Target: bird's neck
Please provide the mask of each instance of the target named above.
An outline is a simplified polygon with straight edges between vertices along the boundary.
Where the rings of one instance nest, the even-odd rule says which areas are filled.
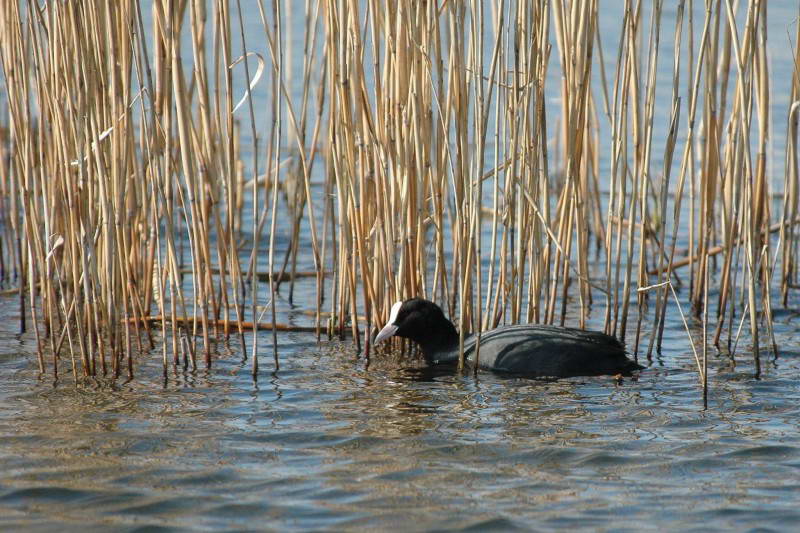
[[[459,334],[454,325],[444,317],[442,323],[430,328],[431,332],[438,332],[435,336],[428,335],[424,342],[418,342],[426,361],[430,364],[437,362],[443,362],[451,352],[457,352],[459,341]]]

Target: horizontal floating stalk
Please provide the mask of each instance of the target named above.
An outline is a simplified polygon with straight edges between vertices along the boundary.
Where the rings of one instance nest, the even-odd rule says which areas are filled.
[[[209,320],[209,325],[215,327],[226,327],[239,326],[243,329],[248,331],[257,330],[274,330],[286,332],[314,332],[317,330],[316,326],[302,326],[279,323],[252,322],[244,321],[237,323],[220,320]],[[165,322],[176,323],[184,325],[192,325],[201,321],[200,317],[172,317],[168,316],[154,315],[155,316],[138,317],[128,320],[156,325]]]

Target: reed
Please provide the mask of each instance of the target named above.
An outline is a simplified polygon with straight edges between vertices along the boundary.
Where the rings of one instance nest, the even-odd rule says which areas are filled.
[[[145,351],[141,338],[153,339],[147,322],[138,321],[156,307],[164,320],[164,357],[166,374],[168,349],[176,366],[182,356],[194,366],[200,349],[210,365],[210,318],[218,319],[232,295],[239,322],[243,319],[235,288],[243,282],[237,254],[242,200],[240,166],[232,108],[232,87],[220,78],[228,78],[230,58],[209,53],[206,4],[202,2],[170,1],[152,3],[152,42],[145,42],[142,6],[137,2],[50,3],[42,10],[30,2],[3,4],[2,49],[4,80],[8,93],[10,168],[3,176],[4,200],[11,208],[6,220],[20,243],[16,260],[21,298],[27,297],[41,351],[52,353],[54,374],[63,348],[69,351],[75,375],[133,373],[132,350]],[[228,48],[229,34],[221,30],[223,2],[213,8],[213,50]],[[188,24],[192,46],[183,45],[180,36]],[[197,317],[178,328],[177,315]],[[192,271],[187,277],[180,270],[185,262]],[[199,332],[203,343],[199,348],[195,339]],[[183,63],[189,56],[192,69]]]
[[[661,349],[667,314],[692,308],[685,327],[702,332],[703,353],[695,352],[699,378],[707,392],[707,342],[734,357],[739,324],[747,323],[755,374],[761,373],[761,352],[776,353],[771,310],[777,301],[787,307],[798,284],[798,100],[800,96],[800,32],[796,26],[790,87],[775,87],[768,63],[768,21],[767,1],[681,0],[668,20],[663,0],[615,4],[622,22],[618,36],[603,32],[597,0],[392,2],[345,0],[241,3],[193,0],[89,0],[82,2],[5,2],[1,8],[0,47],[6,99],[0,112],[0,279],[16,292],[23,330],[33,324],[42,372],[68,357],[74,375],[133,374],[134,354],[161,348],[165,374],[181,365],[212,364],[212,340],[235,333],[259,373],[260,330],[272,326],[273,367],[279,368],[278,292],[287,280],[292,301],[295,280],[311,275],[315,281],[314,327],[318,335],[349,332],[368,357],[371,334],[397,300],[419,295],[439,300],[465,331],[480,332],[503,323],[536,322],[584,325],[595,319],[644,358]],[[770,131],[786,130],[784,168],[770,167]],[[790,92],[786,110],[771,103],[773,89]],[[245,29],[246,17],[260,22],[260,32]],[[257,102],[268,102],[265,120]]]
[[[689,299],[698,327],[711,307],[717,347],[726,324],[730,338],[733,317],[747,317],[756,375],[765,338],[771,352],[776,352],[770,312],[776,248],[792,265],[790,247],[776,242],[767,166],[771,79],[767,59],[767,3],[751,2],[736,9],[730,1],[708,1],[700,11],[690,2],[678,2],[674,26],[664,27],[661,3],[624,2],[613,76],[592,75],[598,53],[604,61],[596,4],[591,1],[536,3],[506,1],[484,9],[471,2],[424,6],[401,2],[389,9],[375,3],[339,2],[328,5],[328,62],[339,78],[331,78],[331,144],[335,147],[328,174],[338,186],[341,258],[335,271],[340,316],[347,317],[359,291],[372,303],[375,321],[385,320],[392,301],[421,294],[446,302],[464,330],[480,331],[502,322],[533,321],[565,323],[572,300],[578,325],[583,326],[595,302],[604,302],[605,329],[627,340],[636,354],[646,334],[647,357],[661,348],[670,285],[685,288],[674,295]],[[673,64],[669,99],[659,95],[658,65],[666,59]],[[596,159],[604,145],[610,147],[611,172],[601,177]],[[786,210],[792,204],[791,149],[789,144],[783,190],[787,190]],[[589,267],[590,243],[596,243],[604,272]],[[780,239],[793,238],[794,215],[785,214]],[[547,123],[559,134],[557,154],[549,153]],[[672,32],[672,57],[662,60],[663,33]],[[558,50],[557,84],[547,75],[553,50]],[[561,96],[558,114],[545,101],[552,93]],[[686,288],[677,269],[691,265]],[[610,132],[610,143],[598,143],[598,131]],[[679,238],[679,229],[689,223],[689,239]],[[656,108],[671,109],[664,119],[656,117]],[[699,376],[706,383],[704,366],[698,356]],[[686,259],[677,254],[678,246],[688,250]],[[635,316],[635,334],[631,334],[630,315]]]

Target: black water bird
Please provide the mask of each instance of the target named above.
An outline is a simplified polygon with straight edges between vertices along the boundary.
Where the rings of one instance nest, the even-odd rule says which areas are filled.
[[[545,325],[526,324],[500,327],[481,334],[478,355],[478,368],[500,372],[539,377],[561,377],[629,374],[644,368],[628,358],[623,345],[614,337],[599,332]],[[459,333],[435,303],[419,298],[393,304],[388,322],[375,338],[376,344],[392,336],[407,338],[418,344],[427,363],[431,365],[450,364],[458,361],[459,351]],[[464,346],[465,360],[474,365],[476,351],[477,335],[465,336]]]

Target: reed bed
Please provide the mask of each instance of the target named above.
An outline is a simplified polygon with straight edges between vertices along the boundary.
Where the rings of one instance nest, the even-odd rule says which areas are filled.
[[[768,52],[767,12],[767,1],[682,0],[666,24],[663,1],[618,3],[620,34],[603,32],[597,0],[388,2],[347,0],[248,3],[192,0],[78,2],[4,2],[0,22],[3,82],[8,96],[0,112],[1,278],[17,295],[21,328],[35,331],[41,372],[68,358],[74,375],[133,374],[134,356],[159,346],[165,369],[212,363],[212,340],[234,336],[258,371],[259,329],[272,329],[273,368],[280,366],[276,300],[282,285],[310,275],[317,294],[313,318],[317,335],[351,332],[359,351],[370,356],[369,338],[395,301],[421,295],[441,302],[466,332],[519,322],[585,325],[596,318],[639,357],[660,351],[668,310],[683,317],[705,391],[708,345],[734,358],[743,333],[758,376],[763,353],[776,354],[771,309],[790,305],[798,283],[798,117],[800,110],[800,31],[795,21],[790,86],[774,86]],[[774,130],[785,130],[784,168],[770,166]],[[774,117],[773,94],[790,94]],[[244,18],[259,20],[259,31],[245,30]]]

